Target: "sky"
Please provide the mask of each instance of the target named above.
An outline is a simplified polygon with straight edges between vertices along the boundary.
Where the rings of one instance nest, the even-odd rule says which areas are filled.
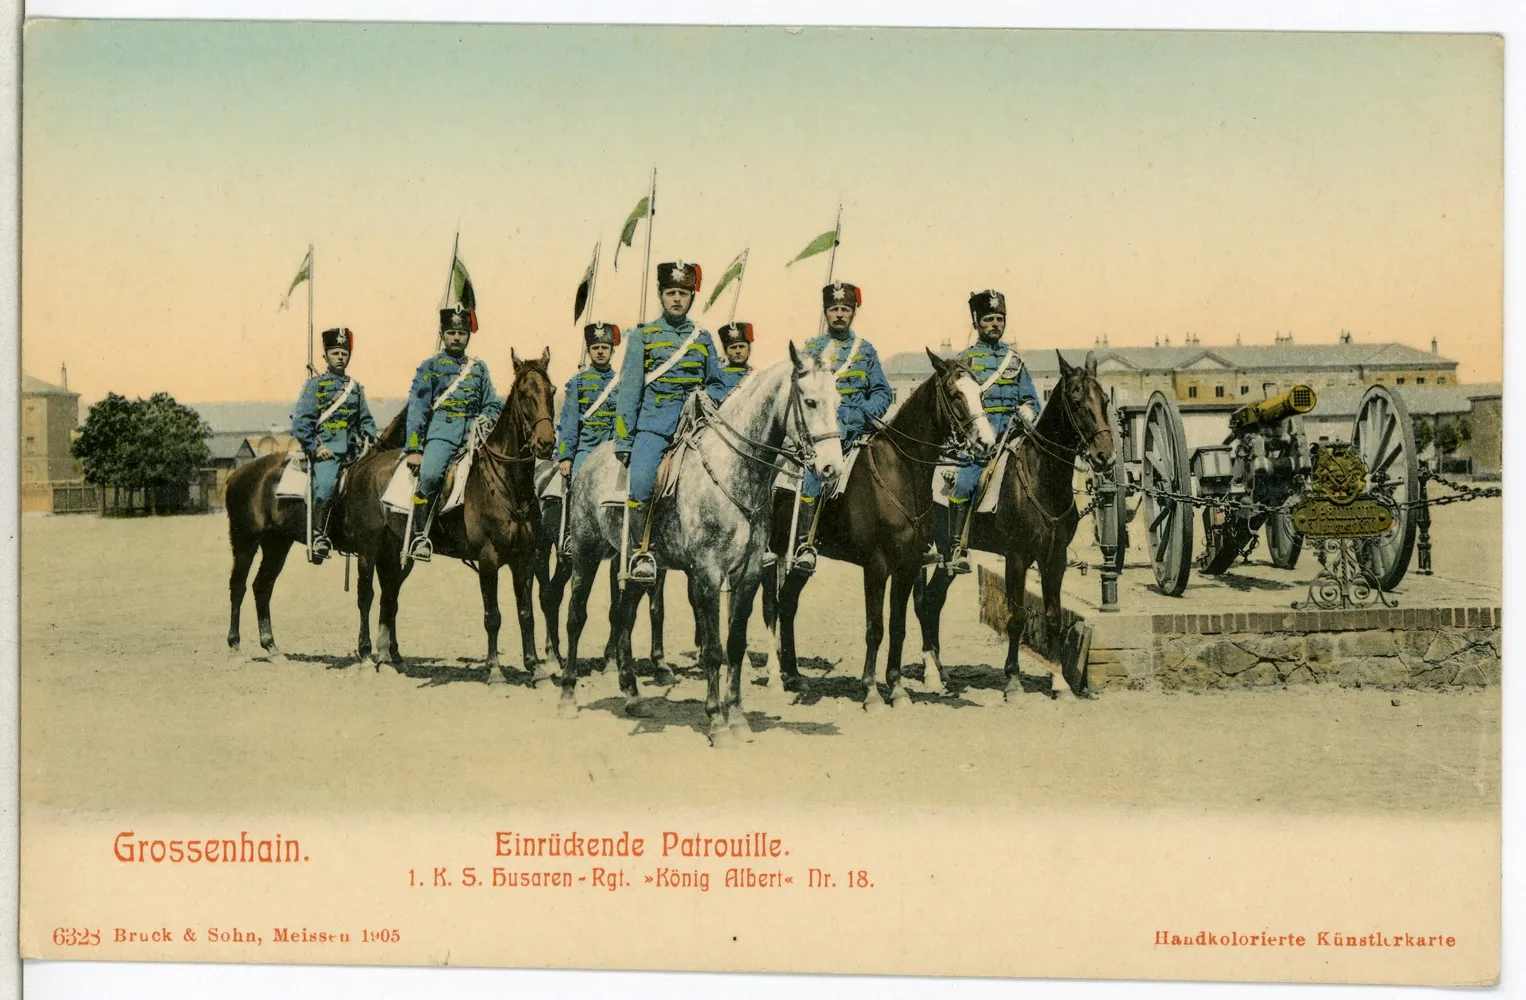
[[[1467,382],[1502,378],[1503,54],[1496,36],[1083,31],[41,21],[25,29],[22,130],[22,356],[25,372],[56,383],[62,363],[86,403],[113,391],[136,397],[164,389],[183,401],[296,398],[306,363],[306,289],[277,309],[311,242],[316,246],[315,329],[348,324],[358,336],[352,370],[374,396],[402,396],[418,363],[430,353],[455,233],[477,289],[481,330],[471,346],[506,384],[511,347],[523,358],[550,348],[557,377],[570,376],[582,343],[571,302],[596,240],[604,244],[595,311],[623,327],[638,320],[645,228],[611,268],[617,230],[658,170],[652,260],[697,260],[711,283],[745,246],[751,251],[736,318],[754,322],[765,364],[816,332],[827,256],[784,265],[843,210],[835,275],[864,289],[857,329],[887,355],[969,337],[968,293],[993,286],[1009,295],[1009,335],[1020,348],[1145,345],[1195,332],[1203,344],[1270,343],[1278,330],[1303,343],[1398,341],[1427,350],[1433,336]],[[730,316],[729,292],[708,312],[695,317],[712,331]]]

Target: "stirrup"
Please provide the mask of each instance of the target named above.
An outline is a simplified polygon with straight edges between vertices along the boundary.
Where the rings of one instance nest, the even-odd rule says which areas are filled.
[[[332,548],[330,540],[324,535],[318,534],[313,537],[308,553],[310,561],[315,564],[321,563],[332,554]]]
[[[952,554],[946,566],[946,571],[951,575],[963,575],[971,572],[971,566],[968,549],[959,549]]]
[[[648,551],[643,550],[632,554],[628,575],[629,581],[643,585],[650,585],[655,584],[657,575],[657,565],[654,556]]]
[[[799,572],[806,576],[810,576],[815,572],[817,563],[817,553],[813,546],[803,543],[796,550],[792,558],[790,568],[790,572]]]
[[[432,556],[432,544],[427,535],[418,535],[413,540],[410,547],[409,557],[415,561],[422,562],[429,562]]]

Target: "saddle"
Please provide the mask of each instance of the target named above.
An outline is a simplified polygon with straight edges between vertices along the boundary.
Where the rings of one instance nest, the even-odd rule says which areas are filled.
[[[1001,482],[1008,462],[1013,453],[1011,444],[1003,448],[995,459],[988,483],[993,484],[987,487],[975,512],[981,514],[995,513],[1000,492],[995,486]],[[949,463],[938,466],[932,480],[932,501],[940,506],[947,507],[959,466]]]
[[[445,498],[437,509],[435,519],[463,505],[465,488],[474,453],[473,449],[468,449],[453,458],[446,471],[439,494]],[[407,466],[406,456],[401,456],[381,498],[382,505],[390,511],[406,516],[411,508],[417,481],[417,474]]]
[[[309,473],[307,456],[301,452],[290,452],[285,456],[276,488],[276,498],[290,498],[306,500],[309,489]]]
[[[844,468],[829,492],[823,498],[829,500],[840,496],[845,490],[858,459],[872,439],[874,435],[866,434],[855,441],[844,456]],[[798,494],[804,473],[795,465],[780,471],[775,482],[775,490],[790,494]]]
[[[675,470],[678,457],[684,449],[690,447],[690,438],[697,422],[696,408],[703,393],[697,390],[688,397],[673,436],[673,442],[660,461],[656,474],[653,496],[654,501],[675,494],[678,482]],[[614,482],[607,493],[600,499],[601,506],[624,506],[628,497],[629,467],[622,466]]]

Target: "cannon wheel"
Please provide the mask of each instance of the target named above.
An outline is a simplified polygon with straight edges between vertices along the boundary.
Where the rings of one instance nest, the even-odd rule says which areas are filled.
[[[1403,579],[1410,561],[1417,529],[1417,513],[1403,505],[1418,497],[1418,467],[1411,420],[1401,397],[1384,386],[1375,385],[1368,388],[1360,401],[1352,431],[1352,447],[1368,468],[1368,490],[1394,503],[1394,525],[1388,532],[1360,545],[1360,562],[1385,591],[1394,589]]]
[[[1142,454],[1142,483],[1146,490],[1143,502],[1148,543],[1157,583],[1162,591],[1171,596],[1180,596],[1186,588],[1192,553],[1192,512],[1189,504],[1180,500],[1159,500],[1147,490],[1165,489],[1178,494],[1191,494],[1191,485],[1184,429],[1177,407],[1167,396],[1158,391],[1151,396],[1146,410]]]
[[[1281,569],[1294,569],[1300,556],[1303,538],[1301,534],[1293,528],[1291,512],[1284,512],[1279,514],[1270,515],[1265,522],[1265,528],[1269,552],[1274,566]]]

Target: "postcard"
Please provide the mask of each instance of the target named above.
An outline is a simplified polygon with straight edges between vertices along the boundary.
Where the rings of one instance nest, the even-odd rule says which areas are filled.
[[[20,467],[21,954],[38,959],[1444,985],[1489,985],[1500,975],[1504,53],[1498,36],[1449,34],[33,20],[24,26]]]

